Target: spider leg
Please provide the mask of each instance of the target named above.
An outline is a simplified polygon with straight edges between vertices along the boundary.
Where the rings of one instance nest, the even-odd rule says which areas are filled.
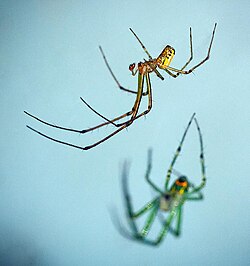
[[[146,220],[145,224],[139,234],[140,237],[145,237],[147,236],[152,225],[158,212],[159,208],[159,200],[154,204],[153,208],[148,216],[147,220]]]
[[[156,198],[152,200],[143,207],[138,211],[136,212],[133,211],[133,207],[131,197],[129,193],[128,186],[128,181],[127,164],[125,163],[123,168],[122,181],[122,188],[125,205],[127,218],[128,220],[129,225],[132,232],[133,233],[129,234],[131,238],[137,240],[137,239],[141,239],[147,235],[159,209],[159,197]],[[150,210],[152,210],[151,211],[146,221],[144,226],[140,232],[139,231],[134,220],[135,219],[139,217],[145,213]]]
[[[139,210],[134,212],[135,211],[131,212],[130,218],[137,218],[144,214],[145,213],[149,210],[153,208],[156,202],[157,203],[159,201],[159,197],[158,197],[154,198],[154,199],[150,201],[140,209]],[[130,196],[129,197],[130,199]]]
[[[129,28],[130,30],[138,41],[147,55],[148,55],[149,59],[154,59],[152,57],[149,53],[146,48],[141,41],[134,31],[133,32],[132,28]]]
[[[170,226],[172,222],[176,215],[179,211],[180,206],[176,208],[175,208],[171,211],[169,215],[163,224],[163,227],[158,236],[155,240],[147,239],[143,238],[138,240],[144,243],[149,245],[158,246],[162,241],[166,235],[169,230],[170,232]]]
[[[73,129],[59,126],[49,123],[31,114],[26,111],[24,111],[25,114],[35,119],[36,120],[37,120],[42,123],[51,127],[54,127],[55,128],[64,130],[69,131],[80,133],[83,133],[82,130]],[[30,129],[33,129],[28,126],[27,127]],[[34,131],[36,132],[35,129]]]
[[[166,219],[162,213],[163,212],[158,212],[157,216],[161,224],[164,225],[166,220]],[[173,229],[170,225],[169,228],[169,232],[173,234],[175,234],[175,229]]]
[[[154,199],[149,202],[139,210],[136,212],[133,211],[133,208],[131,198],[128,187],[128,170],[127,162],[125,162],[123,167],[122,180],[122,188],[124,200],[127,212],[129,218],[134,219],[132,218],[137,218],[139,217],[152,208],[157,201],[159,201],[159,197],[158,197]]]
[[[149,113],[152,108],[152,91],[151,87],[150,78],[148,73],[145,73],[146,81],[147,85],[148,101],[148,105],[147,109],[138,115],[136,113],[136,115],[133,119],[133,121],[141,117],[142,116],[144,116]],[[117,126],[120,126],[124,124],[122,122],[121,124],[117,124]]]
[[[182,207],[180,207],[177,209],[177,213],[176,228],[172,230],[171,229],[171,233],[178,237],[179,235],[180,237],[181,231],[182,215]]]
[[[193,53],[192,38],[192,30],[190,26],[190,57],[183,67],[182,67],[180,71],[183,71],[189,64],[192,61],[193,57]],[[175,78],[176,78],[182,73],[178,72],[175,74],[174,74],[170,71],[168,69],[164,69],[169,75]]]
[[[74,129],[60,126],[50,123],[35,116],[26,111],[24,111],[24,113],[33,118],[44,124],[49,126],[52,127],[63,130],[68,131],[74,132],[82,134],[92,131],[100,127],[110,124],[110,123],[117,127],[119,126],[113,122],[128,116],[131,115],[132,111],[130,111],[122,115],[111,120],[110,120],[99,113],[90,106],[84,99],[80,97],[80,98],[90,109],[108,122],[103,123],[93,127],[83,130]],[[126,122],[122,123],[125,124]]]
[[[84,133],[89,132],[108,124],[111,123],[117,127],[120,127],[128,123],[128,121],[117,124],[113,123],[113,122],[121,119],[133,114],[133,110],[134,108],[130,111],[122,115],[111,120],[108,119],[99,113],[95,110],[84,100],[80,97],[81,99],[91,110],[104,119],[108,121],[90,128],[82,131],[85,131],[81,133]],[[152,96],[151,85],[149,75],[148,73],[145,74],[146,78],[147,86],[147,90],[145,95],[148,95],[148,109],[146,110],[142,113],[137,116],[137,112],[135,117],[130,119],[131,120],[135,120],[144,115],[145,115],[151,110],[152,106]],[[141,75],[139,73],[138,78],[138,88],[140,88],[141,84],[140,81],[140,77]],[[138,89],[138,92],[142,90],[141,89]],[[136,100],[135,103],[138,99],[138,96]],[[139,97],[141,98],[140,94]],[[143,88],[143,83],[142,86]]]
[[[108,121],[91,128],[84,130],[80,133],[84,133],[95,130],[96,129],[108,124],[111,123],[117,127],[119,127],[127,123],[128,122],[123,122],[118,124],[112,123],[115,121],[119,120],[128,116],[132,114],[133,112],[133,110],[130,111],[122,115],[111,120],[108,119],[99,113],[95,110],[80,97],[81,99],[91,110],[104,119]],[[146,95],[148,95],[148,109],[143,112],[135,117],[134,118],[133,120],[135,120],[148,113],[152,108],[152,93],[150,80],[149,75],[147,72],[145,75],[146,76],[147,88]]]
[[[171,163],[167,173],[165,184],[165,188],[166,190],[168,189],[168,185],[171,175],[173,167],[181,151],[182,146],[184,141],[189,128],[191,124],[193,119],[194,119],[195,113],[194,113],[191,118],[185,130],[179,145],[177,148]]]
[[[147,85],[148,99],[148,108],[144,111],[138,115],[135,116],[133,120],[135,120],[141,117],[142,116],[144,116],[149,113],[152,108],[152,91],[151,87],[150,78],[148,73],[145,73]]]
[[[193,200],[191,201],[202,200],[203,198],[203,194],[202,193],[198,191],[199,192],[194,192],[187,195],[186,196],[186,200]]]
[[[203,141],[201,131],[198,122],[196,118],[194,118],[197,129],[199,135],[200,149],[200,158],[201,170],[202,178],[201,182],[199,186],[193,188],[192,191],[191,191],[187,193],[188,195],[193,193],[198,192],[205,186],[206,182],[205,162],[204,155]]]
[[[111,123],[113,125],[117,127],[119,127],[119,125],[115,124],[114,121],[116,121],[128,116],[132,114],[132,111],[127,112],[122,115],[115,118],[111,120],[110,120],[98,112],[93,108],[81,97],[80,98],[84,104],[96,114],[108,122],[104,123],[103,123],[96,126],[88,129],[83,131],[85,132],[84,133],[91,131],[103,126]],[[127,123],[125,122],[123,123],[121,124],[123,124]]]
[[[181,70],[168,66],[166,66],[166,70],[167,69],[170,71],[176,72],[180,74],[189,74],[195,70],[197,68],[203,64],[209,59],[212,45],[214,38],[216,28],[217,24],[216,22],[213,30],[212,36],[208,50],[207,55],[202,61],[190,69],[188,70],[179,69]]]
[[[120,85],[119,81],[118,80],[114,74],[109,64],[103,51],[101,46],[99,46],[99,48],[105,63],[110,73],[117,85],[120,89],[125,91],[131,93],[137,94],[139,92],[131,90],[127,89]],[[146,92],[143,92],[142,95],[143,96],[147,95]]]
[[[53,138],[34,129],[32,127],[28,126],[27,127],[35,132],[40,135],[55,142],[69,146],[83,150],[87,150],[92,148],[104,142],[121,131],[126,128],[132,124],[138,112],[142,96],[143,85],[144,79],[144,75],[138,74],[138,92],[132,111],[130,120],[125,123],[118,129],[102,139],[88,146],[83,147],[81,146],[76,145]],[[54,125],[52,126],[55,127],[61,129],[66,129]],[[53,125],[43,121],[44,123],[48,125]],[[78,133],[84,133],[87,131],[82,131]],[[148,81],[148,76],[147,79]],[[151,89],[150,87],[149,90]]]
[[[180,236],[181,232],[182,215],[182,207],[179,207],[177,210],[176,219],[177,217],[176,221],[176,225],[175,228],[174,228],[170,226],[168,231],[177,237]],[[158,217],[162,225],[166,224],[165,223],[165,219],[166,220],[164,216],[163,217],[162,213],[159,213]]]
[[[152,149],[149,149],[148,152],[148,161],[147,168],[146,172],[145,177],[146,180],[153,189],[158,192],[162,195],[165,193],[153,183],[149,178],[152,166]]]
[[[151,55],[150,55],[148,51],[139,38],[136,34],[132,29],[133,28],[129,28],[130,30],[136,38],[140,44],[147,55],[148,55],[149,59],[153,59]],[[164,80],[164,78],[159,72],[157,69],[153,69],[153,70],[158,77],[163,80]],[[144,61],[146,61],[145,58]]]
[[[81,97],[80,98],[85,105],[95,113],[102,118],[107,121],[96,126],[83,130],[74,129],[66,127],[59,126],[48,122],[39,118],[38,117],[33,115],[26,111],[24,111],[24,113],[33,118],[44,124],[58,129],[74,132],[83,134],[94,130],[106,125],[110,124],[110,123],[117,127],[119,127],[122,125],[126,124],[127,122],[120,123],[119,125],[115,124],[114,122],[121,119],[131,115],[133,112],[133,110],[132,110],[121,115],[111,120],[102,115],[93,108]],[[148,88],[146,93],[145,91],[145,95],[148,95]],[[30,126],[29,128],[31,129]]]
[[[128,170],[127,163],[126,161],[123,167],[122,178],[122,188],[124,201],[126,212],[126,214],[130,228],[133,232],[133,234],[138,234],[138,229],[135,222],[133,218],[139,217],[140,216],[147,211],[153,207],[153,202],[150,203],[145,206],[135,214],[134,215],[131,197],[129,193],[128,186]]]
[[[117,213],[117,210],[116,212],[114,211],[110,211],[111,219],[113,224],[119,233],[124,237],[130,240],[134,240],[133,235],[130,231],[129,232],[121,221]]]

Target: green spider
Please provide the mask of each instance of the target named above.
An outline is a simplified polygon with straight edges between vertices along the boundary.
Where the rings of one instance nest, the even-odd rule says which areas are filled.
[[[130,232],[119,223],[117,225],[118,229],[122,235],[130,239],[135,240],[150,245],[157,246],[162,242],[168,231],[176,236],[180,235],[181,222],[182,218],[182,207],[186,200],[200,200],[204,198],[200,191],[205,186],[206,182],[205,167],[203,149],[203,142],[201,132],[197,121],[193,114],[186,128],[179,145],[175,153],[167,173],[164,190],[157,187],[149,178],[149,176],[151,171],[152,151],[149,149],[147,170],[145,176],[146,180],[149,184],[159,195],[149,202],[139,210],[135,212],[133,209],[131,198],[128,190],[127,177],[127,163],[124,164],[122,179],[122,188],[128,222],[130,228]],[[183,143],[189,128],[194,118],[194,120],[199,134],[200,152],[201,174],[202,174],[201,183],[197,186],[195,186],[189,182],[186,176],[178,174],[178,177],[173,184],[169,188],[169,184],[171,173],[177,172],[173,168],[176,161],[181,151]],[[165,219],[163,216],[159,216],[162,226],[162,228],[158,235],[155,239],[148,239],[147,236],[157,215],[163,214],[158,211],[168,212],[168,215]],[[148,212],[149,212],[148,216],[142,229],[139,230],[135,220]],[[172,223],[176,217],[176,228],[172,228]]]

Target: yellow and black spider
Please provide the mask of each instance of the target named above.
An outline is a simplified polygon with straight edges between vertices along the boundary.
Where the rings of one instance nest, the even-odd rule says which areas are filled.
[[[86,146],[79,146],[53,138],[36,130],[29,126],[26,126],[30,129],[44,137],[56,142],[76,148],[83,150],[88,150],[102,143],[129,126],[137,119],[147,114],[152,109],[152,95],[150,79],[150,73],[154,72],[159,78],[164,79],[157,69],[158,68],[165,71],[171,76],[175,78],[182,74],[190,74],[209,59],[211,49],[217,24],[215,23],[207,55],[202,61],[188,70],[184,70],[191,61],[193,57],[192,38],[192,32],[190,27],[190,52],[191,54],[189,59],[180,70],[169,66],[175,54],[174,48],[168,45],[163,50],[157,58],[153,58],[134,31],[130,27],[130,30],[139,42],[150,59],[139,62],[136,66],[135,62],[128,67],[134,77],[138,72],[138,82],[137,91],[130,90],[121,86],[110,67],[101,47],[99,47],[106,65],[119,88],[127,92],[136,94],[136,98],[133,106],[131,110],[119,116],[112,119],[111,120],[102,115],[94,109],[81,97],[80,98],[85,105],[106,121],[100,124],[90,128],[82,130],[75,129],[59,126],[45,121],[33,115],[26,111],[24,111],[26,114],[42,123],[55,128],[68,131],[75,132],[82,134],[92,131],[109,124],[113,125],[118,128],[109,135],[90,145]],[[146,110],[140,113],[139,114],[139,109],[142,97],[143,96],[148,96],[148,106]],[[129,120],[121,123],[114,123],[117,121],[129,116]],[[145,79],[146,81],[146,91],[143,91]]]

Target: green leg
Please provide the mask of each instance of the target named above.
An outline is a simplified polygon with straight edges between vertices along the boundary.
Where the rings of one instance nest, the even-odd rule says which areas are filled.
[[[142,208],[135,212],[131,212],[131,213],[130,217],[133,218],[137,218],[144,214],[145,213],[149,210],[152,209],[159,200],[158,196],[157,198],[154,199],[149,202],[144,206]],[[130,206],[132,207],[132,205]],[[132,210],[132,208],[130,209]]]
[[[161,231],[157,238],[155,240],[145,239],[137,239],[139,240],[146,244],[150,245],[157,246],[161,243],[164,238],[169,230],[170,230],[170,226],[174,217],[176,216],[176,212],[178,212],[178,209],[173,209],[170,213],[166,221],[165,222]]]
[[[180,207],[177,211],[176,227],[174,228],[170,226],[169,227],[169,232],[178,237],[179,236],[181,232],[180,227],[181,229],[182,217],[182,207]],[[160,221],[163,226],[164,226],[165,222],[165,220],[166,220],[164,216],[163,216],[160,212],[158,216]]]
[[[176,228],[171,230],[170,232],[176,236],[178,237],[180,235],[181,231],[182,215],[182,207],[179,207],[177,211],[177,217],[176,224]]]
[[[198,191],[199,192],[194,192],[190,194],[189,194],[186,196],[186,200],[194,200],[194,201],[198,200],[202,200],[203,198],[203,194],[202,193]]]
[[[127,216],[131,230],[133,231],[133,234],[138,234],[138,230],[136,225],[134,221],[134,219],[140,216],[146,212],[154,207],[155,207],[156,204],[159,204],[159,198],[157,198],[151,201],[138,211],[136,212],[133,211],[132,201],[129,193],[128,188],[127,175],[128,177],[127,170],[127,165],[125,164],[123,169],[122,180],[122,188],[125,205]]]
[[[179,145],[175,153],[169,168],[167,174],[165,184],[165,190],[169,189],[168,188],[168,185],[171,175],[173,167],[181,151],[182,146],[184,141],[189,128],[191,124],[193,119],[194,119],[195,113],[194,113],[191,118],[185,130]]]
[[[205,186],[206,182],[205,162],[204,155],[203,141],[201,131],[197,120],[195,117],[195,122],[197,129],[199,137],[200,147],[200,158],[201,170],[202,178],[201,182],[199,186],[193,188],[192,191],[191,191],[187,193],[188,195],[194,193],[194,192],[198,192],[200,190]]]
[[[154,206],[148,217],[142,230],[141,231],[140,236],[145,237],[147,236],[149,231],[151,227],[153,222],[154,222],[156,216],[159,209],[159,199],[154,205]]]
[[[152,151],[153,150],[149,149],[148,154],[148,161],[147,168],[146,172],[145,177],[146,180],[153,189],[158,192],[161,193],[162,196],[164,193],[161,189],[156,186],[149,178],[152,166]]]
[[[130,195],[128,189],[127,175],[128,176],[127,170],[127,166],[126,161],[123,168],[122,179],[122,188],[125,205],[126,213],[129,224],[131,229],[132,229],[133,233],[137,233],[138,231],[137,227],[135,223],[132,218],[133,216],[133,209]]]

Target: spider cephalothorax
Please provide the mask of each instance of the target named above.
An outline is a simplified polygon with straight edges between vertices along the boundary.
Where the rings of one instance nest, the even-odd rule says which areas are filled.
[[[153,58],[149,58],[149,60],[145,60],[144,62],[139,62],[136,67],[136,65],[137,64],[133,63],[129,65],[129,69],[132,73],[133,76],[136,75],[136,74],[138,70],[141,75],[145,75],[147,73],[156,72],[156,73],[159,77],[163,79],[163,78],[156,69],[157,69],[158,66],[159,68],[164,70],[165,69],[169,66],[175,54],[175,50],[171,46],[167,45],[163,50],[160,55],[156,58],[152,59]]]

